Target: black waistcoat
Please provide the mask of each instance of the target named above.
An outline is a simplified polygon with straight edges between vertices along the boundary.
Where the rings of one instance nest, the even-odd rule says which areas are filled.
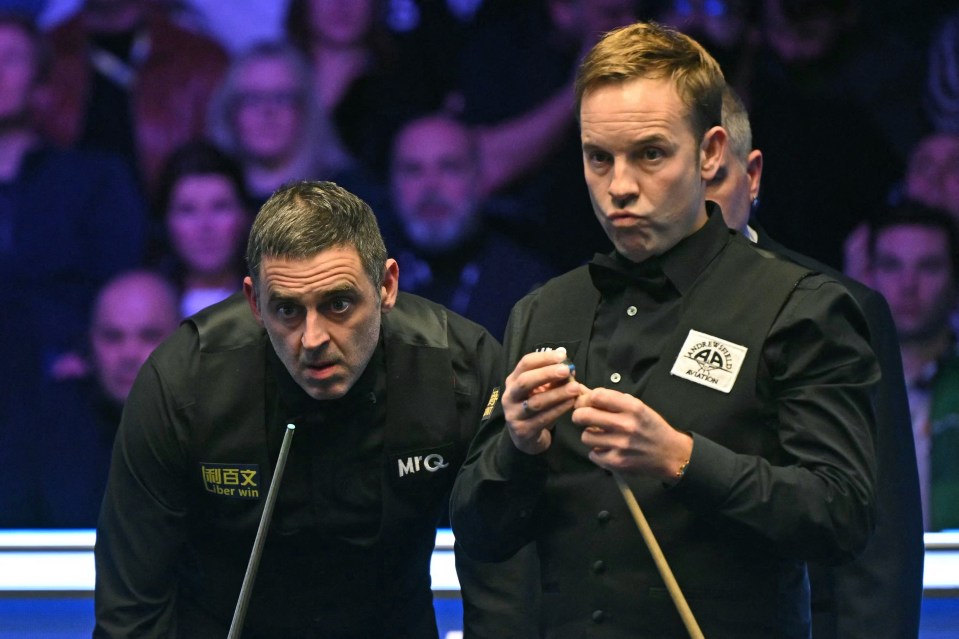
[[[314,537],[310,530],[290,531],[274,520],[266,545],[245,627],[245,637],[436,637],[429,569],[437,521],[445,505],[456,469],[460,466],[470,437],[458,407],[444,312],[439,307],[417,303],[402,295],[396,308],[383,321],[387,386],[386,425],[381,479],[382,508],[380,533],[372,546],[358,547]],[[276,383],[265,361],[269,340],[239,299],[232,313],[200,314],[191,320],[198,329],[201,350],[194,378],[200,386],[195,394],[205,400],[183,408],[191,425],[185,456],[191,496],[189,550],[181,561],[181,590],[178,603],[180,636],[206,636],[204,632],[220,633],[231,617],[275,465],[278,446],[274,445],[286,424],[268,424]],[[245,496],[218,494],[216,480],[207,473],[236,469],[232,479],[250,477]],[[221,484],[220,491],[240,487]]]
[[[769,396],[768,379],[761,357],[765,336],[798,282],[811,272],[764,252],[734,236],[683,296],[679,323],[665,340],[642,399],[676,428],[699,433],[736,452],[762,456],[776,464],[780,454],[776,431],[776,408]],[[591,462],[568,415],[556,424],[554,445],[547,451],[549,466],[546,500],[536,537],[542,564],[543,614],[549,637],[686,637],[677,613],[611,475]],[[804,562],[782,559],[734,529],[700,516],[681,502],[658,480],[630,478],[629,482],[706,637],[771,637],[802,636],[803,627],[794,620],[807,617],[808,596]],[[551,282],[521,304],[514,313],[508,343],[510,365],[528,351],[565,346],[577,366],[577,377],[586,380],[591,366],[604,364],[587,361],[588,342],[600,297],[584,267]],[[669,374],[691,329],[748,348],[740,372],[729,394]],[[599,615],[603,622],[583,627],[590,615]]]

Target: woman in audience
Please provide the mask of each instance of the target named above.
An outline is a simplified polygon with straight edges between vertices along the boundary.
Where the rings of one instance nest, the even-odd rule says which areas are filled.
[[[257,209],[278,187],[291,180],[324,179],[335,181],[362,197],[368,181],[361,179],[349,157],[337,143],[328,122],[319,109],[312,90],[313,79],[308,63],[299,51],[285,43],[263,43],[252,48],[235,61],[213,99],[208,124],[210,136],[219,146],[239,160],[251,198],[252,209]]]
[[[215,146],[203,141],[190,143],[178,149],[168,161],[161,176],[158,193],[157,209],[162,217],[165,235],[165,249],[160,260],[160,267],[180,286],[180,315],[186,317],[240,290],[245,270],[243,261],[246,241],[252,217],[246,203],[247,199],[242,172],[238,164]]]

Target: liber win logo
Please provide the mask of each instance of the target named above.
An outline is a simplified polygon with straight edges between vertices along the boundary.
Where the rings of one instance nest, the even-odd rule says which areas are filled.
[[[671,370],[671,374],[726,393],[730,392],[739,373],[748,349],[738,344],[691,329]]]
[[[260,499],[259,468],[258,464],[217,463],[203,462],[199,465],[205,490],[210,493],[223,497],[241,499]]]

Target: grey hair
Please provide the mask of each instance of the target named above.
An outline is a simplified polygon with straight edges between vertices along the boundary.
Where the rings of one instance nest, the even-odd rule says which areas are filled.
[[[210,99],[207,116],[207,134],[218,146],[234,156],[242,159],[243,154],[235,124],[234,112],[238,91],[237,84],[241,73],[252,62],[265,59],[273,59],[285,62],[293,72],[298,90],[301,94],[303,113],[303,125],[299,137],[301,144],[296,162],[299,166],[298,171],[302,177],[318,176],[349,167],[352,161],[337,139],[332,123],[323,113],[314,93],[314,81],[310,65],[302,53],[288,42],[259,42],[235,58],[221,83]]]
[[[280,187],[261,208],[252,226],[246,252],[247,268],[252,279],[258,284],[263,256],[298,260],[311,258],[327,249],[349,247],[357,250],[364,270],[377,290],[383,281],[387,252],[374,212],[365,201],[332,182],[322,181],[296,181]]]
[[[747,110],[741,99],[730,86],[726,85],[723,92],[722,115],[722,125],[728,133],[728,148],[744,167],[748,161],[748,156],[752,149],[752,133]]]

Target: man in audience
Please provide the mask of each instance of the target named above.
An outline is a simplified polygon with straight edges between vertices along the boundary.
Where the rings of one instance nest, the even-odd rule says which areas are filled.
[[[935,131],[921,138],[910,151],[904,176],[893,195],[897,198],[911,201],[949,212],[955,220],[959,220],[959,134],[947,131]],[[874,287],[869,255],[869,224],[863,222],[845,239],[843,269],[849,276]]]
[[[919,471],[924,528],[931,531],[959,528],[959,354],[950,318],[956,307],[959,266],[959,243],[954,221],[947,212],[907,201],[876,221],[872,229],[870,249],[873,280],[876,287],[889,301],[899,338],[912,418],[912,428]]]
[[[876,420],[874,439],[877,462],[875,534],[863,554],[851,563],[837,568],[810,563],[812,595],[813,633],[814,638],[896,638],[916,635],[918,630],[924,557],[918,484],[907,402],[895,326],[887,304],[877,292],[808,257],[777,244],[752,217],[758,205],[763,166],[763,152],[753,147],[751,129],[746,108],[729,86],[723,97],[723,123],[730,141],[716,176],[707,183],[706,197],[720,205],[726,223],[766,249],[773,250],[805,266],[828,274],[842,282],[861,305],[870,330],[870,340],[883,374],[874,400]]]
[[[515,242],[491,224],[487,217],[480,189],[479,166],[474,136],[466,126],[451,117],[432,115],[413,120],[401,128],[394,142],[390,175],[394,219],[385,223],[395,225],[390,250],[405,268],[400,288],[438,302],[484,326],[501,340],[511,305],[537,285],[556,274],[543,258]]]
[[[97,382],[105,397],[119,407],[124,403],[140,368],[152,351],[177,328],[179,316],[176,291],[173,285],[162,277],[147,271],[133,271],[116,276],[100,292],[95,303],[90,332],[91,363]]]
[[[89,337],[90,373],[84,377],[53,382],[44,396],[44,417],[39,423],[36,437],[37,462],[31,475],[39,485],[37,526],[46,527],[95,528],[106,481],[114,437],[120,422],[121,412],[139,369],[153,350],[176,329],[179,319],[177,293],[172,283],[155,273],[137,270],[123,273],[110,280],[100,291],[94,304]]]

